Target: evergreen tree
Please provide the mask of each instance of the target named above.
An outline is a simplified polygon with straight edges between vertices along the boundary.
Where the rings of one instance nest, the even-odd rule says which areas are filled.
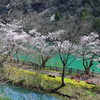
[[[60,20],[61,16],[60,12],[58,11],[56,11],[55,18],[56,21]]]

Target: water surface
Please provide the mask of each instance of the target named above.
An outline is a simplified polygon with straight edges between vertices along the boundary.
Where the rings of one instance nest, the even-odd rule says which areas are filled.
[[[60,59],[58,55],[56,55],[56,56],[52,58],[47,62],[47,66],[60,67],[62,67],[63,66]],[[82,60],[76,60],[66,68],[72,68],[77,69],[84,70],[84,66],[82,64]],[[39,56],[37,54],[33,54],[32,58],[30,60],[29,57],[31,56],[27,57],[26,61],[31,61],[38,64],[41,64],[41,60]],[[95,71],[93,72],[100,73],[100,68],[95,67],[99,64],[98,62],[94,62],[94,63],[90,70],[92,71],[93,70]],[[22,62],[25,58],[25,55],[20,55],[20,59]],[[70,61],[67,63],[69,63],[75,58],[72,58],[68,60]],[[15,56],[15,58],[16,58],[16,57]]]
[[[37,91],[24,88],[12,85],[8,84],[4,84],[6,85],[0,85],[0,94],[3,94],[8,97],[12,99],[10,100],[61,100],[57,98],[43,93]]]

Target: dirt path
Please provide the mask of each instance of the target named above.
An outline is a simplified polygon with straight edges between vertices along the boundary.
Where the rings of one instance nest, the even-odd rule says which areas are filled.
[[[42,73],[45,74],[53,74],[53,75],[61,77],[61,73],[58,72],[48,71],[37,70],[29,67],[20,66],[19,68],[25,69],[26,70],[33,71],[37,72],[37,71]],[[72,75],[65,74],[67,75],[64,76],[70,78]]]
[[[49,71],[45,71],[33,69],[33,68],[20,65],[16,65],[13,67],[16,67],[21,68],[26,70],[33,71],[37,72],[37,71],[44,74],[50,74],[61,77],[61,73],[57,72]],[[85,77],[80,77],[80,79],[87,82],[92,83],[97,85],[100,84],[100,76],[98,77],[89,77],[86,79],[83,78]],[[65,74],[65,77],[70,78],[72,78],[72,75]],[[75,77],[75,76],[74,75],[74,77]]]

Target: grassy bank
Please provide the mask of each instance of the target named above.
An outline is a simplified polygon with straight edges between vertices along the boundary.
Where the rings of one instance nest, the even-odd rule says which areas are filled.
[[[66,86],[62,87],[60,86],[61,84],[61,77],[48,77],[48,75],[40,73],[39,71],[35,72],[30,71],[15,67],[11,67],[10,65],[5,65],[5,69],[7,78],[8,79],[14,83],[12,84],[15,84],[23,86],[30,88],[34,88],[38,90],[43,91],[47,93],[51,93],[50,92],[54,94],[57,94],[68,100],[68,99],[73,98],[76,100],[88,100],[94,98],[93,100],[98,100],[96,99],[98,94],[96,89],[100,89],[100,87],[97,87],[96,85],[85,83],[87,82],[82,81],[78,82],[69,78],[65,78]],[[100,99],[100,96],[98,96],[99,97]],[[93,91],[94,90],[96,91]]]
[[[11,100],[11,99],[2,94],[0,96],[0,100]]]

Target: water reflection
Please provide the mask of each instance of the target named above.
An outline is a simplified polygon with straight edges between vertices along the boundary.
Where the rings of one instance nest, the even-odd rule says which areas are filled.
[[[11,98],[11,100],[61,100],[59,99],[54,97],[41,93],[37,91],[32,90],[23,88],[22,87],[18,87],[11,85],[5,84],[7,85],[0,85],[0,94],[3,94]]]

